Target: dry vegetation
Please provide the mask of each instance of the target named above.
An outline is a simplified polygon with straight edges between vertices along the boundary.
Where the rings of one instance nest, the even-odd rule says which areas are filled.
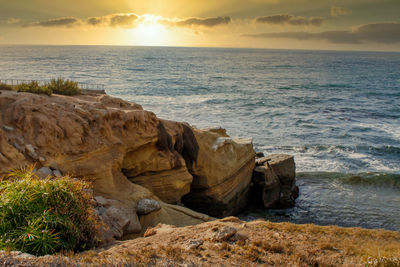
[[[20,92],[26,92],[38,94],[45,94],[50,96],[54,93],[56,94],[72,96],[73,95],[81,95],[81,90],[79,87],[77,82],[68,79],[60,78],[56,79],[52,79],[48,82],[42,85],[35,81],[28,82],[19,84],[14,86],[0,82],[0,90],[6,90],[10,91],[12,90]]]
[[[64,265],[76,264],[98,266],[112,265],[127,266],[260,266],[400,266],[400,233],[381,230],[369,230],[357,228],[323,227],[312,225],[296,225],[288,223],[273,223],[264,221],[244,222],[232,217],[221,220],[182,228],[175,228],[168,226],[156,227],[151,236],[120,242],[108,248],[80,253],[66,257],[62,256],[38,258],[28,264],[34,263],[38,265],[57,263]],[[237,234],[223,241],[215,241],[214,235],[226,227],[232,227],[237,229]],[[194,240],[203,240],[202,244],[196,248],[188,248],[187,243]]]

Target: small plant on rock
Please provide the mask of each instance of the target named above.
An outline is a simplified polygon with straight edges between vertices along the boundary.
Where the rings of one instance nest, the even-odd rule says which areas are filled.
[[[56,94],[67,95],[71,96],[72,95],[77,95],[81,94],[81,90],[78,85],[78,83],[68,79],[58,78],[56,79],[51,79],[47,86]]]
[[[26,92],[38,94],[45,94],[49,96],[52,94],[52,90],[46,85],[42,86],[36,81],[32,81],[28,83],[23,83],[16,86],[16,90],[19,92]]]
[[[0,90],[5,90],[9,91],[13,90],[13,87],[12,86],[5,83],[0,83]]]

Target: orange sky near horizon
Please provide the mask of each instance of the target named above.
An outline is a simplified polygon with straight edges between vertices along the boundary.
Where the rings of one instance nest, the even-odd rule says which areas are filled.
[[[400,51],[400,0],[324,0],[200,0],[88,0],[84,1],[70,0],[51,1],[47,0],[0,0],[0,44],[39,44],[62,45],[117,45],[231,47],[302,49],[367,50],[377,50]]]

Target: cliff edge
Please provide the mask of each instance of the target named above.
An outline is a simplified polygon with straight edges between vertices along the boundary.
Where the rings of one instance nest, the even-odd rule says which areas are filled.
[[[47,96],[9,91],[3,91],[0,95],[0,175],[4,175],[11,169],[35,163],[39,174],[43,176],[68,174],[75,178],[93,180],[93,187],[98,213],[115,229],[109,234],[109,238],[120,238],[126,235],[143,232],[147,227],[163,223],[178,226],[184,226],[208,221],[213,218],[183,207],[182,203],[191,208],[215,216],[221,217],[239,212],[245,207],[255,164],[255,154],[251,140],[230,138],[224,129],[196,129],[188,124],[158,119],[154,113],[145,110],[139,105],[105,95],[82,95],[73,97],[57,95]]]

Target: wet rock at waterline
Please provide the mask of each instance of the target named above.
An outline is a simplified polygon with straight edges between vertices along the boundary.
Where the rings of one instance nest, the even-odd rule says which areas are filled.
[[[253,202],[259,203],[262,199],[262,205],[266,208],[287,208],[291,207],[295,204],[295,200],[298,196],[299,191],[295,183],[295,164],[293,156],[284,154],[275,154],[265,157],[257,158],[252,180],[253,184],[252,190]]]

